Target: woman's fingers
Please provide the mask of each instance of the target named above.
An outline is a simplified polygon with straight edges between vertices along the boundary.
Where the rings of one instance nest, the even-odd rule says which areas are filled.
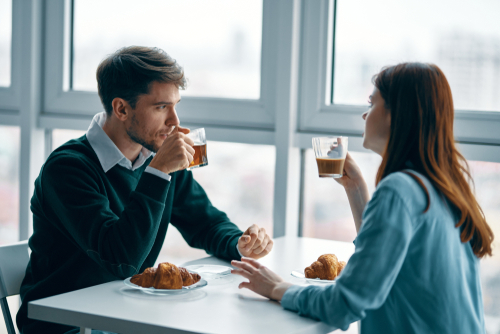
[[[234,261],[233,259],[232,264],[236,267],[242,269],[250,273],[254,273],[256,269],[256,268],[248,263],[238,261]]]
[[[241,260],[243,262],[245,262],[252,265],[254,267],[258,269],[259,269],[263,266],[256,260],[248,257],[242,257]]]
[[[251,275],[250,273],[244,270],[240,269],[232,269],[231,272],[232,274],[236,274],[248,279],[250,279]]]
[[[243,282],[241,283],[240,283],[238,287],[240,288],[238,289],[240,289],[244,288],[251,289],[250,287],[251,283],[249,282]]]

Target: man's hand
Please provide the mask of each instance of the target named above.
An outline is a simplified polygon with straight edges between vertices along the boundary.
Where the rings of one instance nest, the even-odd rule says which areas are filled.
[[[252,258],[257,259],[261,258],[268,254],[272,249],[273,245],[273,241],[266,232],[264,228],[259,228],[256,224],[250,226],[238,240],[238,250],[243,256]]]
[[[194,141],[185,135],[191,130],[177,126],[168,136],[163,143],[149,165],[149,166],[168,174],[180,170],[187,168],[193,160],[194,152],[194,147],[193,149]]]

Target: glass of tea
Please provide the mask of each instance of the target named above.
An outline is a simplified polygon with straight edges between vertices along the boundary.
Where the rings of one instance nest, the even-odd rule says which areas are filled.
[[[207,152],[207,148],[206,137],[204,128],[198,128],[200,129],[191,130],[187,136],[191,138],[194,142],[194,147],[195,154],[194,152],[193,160],[187,169],[190,170],[208,165]]]
[[[348,137],[338,136],[332,136],[330,137],[316,137],[312,139],[312,143],[318,167],[319,177],[328,177],[339,178],[343,176],[344,163],[348,149]]]

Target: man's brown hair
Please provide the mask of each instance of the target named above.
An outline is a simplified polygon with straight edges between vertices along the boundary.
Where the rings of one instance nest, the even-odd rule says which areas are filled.
[[[131,107],[135,109],[136,103],[139,96],[149,93],[150,84],[154,82],[173,83],[180,89],[184,89],[186,85],[186,81],[182,67],[162,49],[137,46],[131,46],[120,49],[102,61],[97,68],[96,76],[98,84],[98,93],[105,110],[109,116],[112,112],[112,103],[113,99],[118,97],[123,99],[128,102]]]

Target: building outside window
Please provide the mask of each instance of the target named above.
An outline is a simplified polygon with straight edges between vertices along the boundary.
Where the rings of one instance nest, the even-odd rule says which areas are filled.
[[[11,78],[11,51],[12,29],[12,0],[0,0],[0,87],[6,87],[10,86]]]
[[[196,0],[187,2],[146,0],[139,2],[132,0],[115,0],[102,2],[97,0],[76,0],[74,6],[73,67],[72,89],[79,90],[97,91],[95,71],[99,63],[105,56],[114,52],[121,47],[134,45],[159,47],[165,51],[182,65],[188,78],[188,89],[180,94],[187,96],[220,97],[225,98],[258,99],[260,95],[260,68],[262,29],[262,0],[240,1],[222,0],[212,1]],[[121,15],[108,15],[118,7]]]

